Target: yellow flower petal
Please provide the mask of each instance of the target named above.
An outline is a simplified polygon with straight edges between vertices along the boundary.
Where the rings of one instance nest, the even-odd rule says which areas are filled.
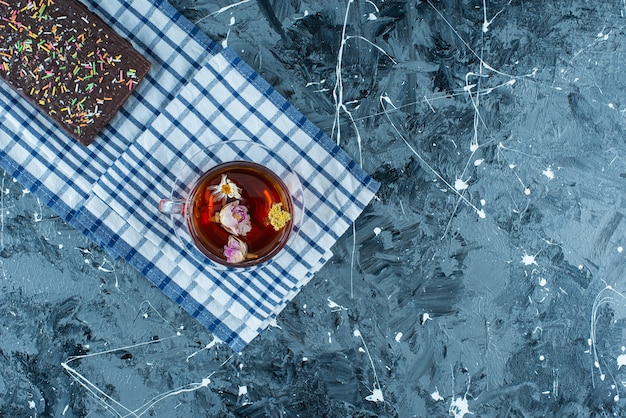
[[[274,203],[271,208],[268,214],[268,218],[270,223],[273,227],[275,231],[278,231],[286,226],[287,223],[291,220],[291,216],[289,212],[282,209],[282,203]]]

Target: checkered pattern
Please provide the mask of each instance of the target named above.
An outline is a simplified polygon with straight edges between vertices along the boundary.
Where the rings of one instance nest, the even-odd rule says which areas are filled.
[[[149,76],[98,140],[88,148],[75,144],[7,89],[0,85],[0,120],[8,129],[0,133],[0,164],[71,223],[104,247],[111,255],[125,259],[219,338],[239,351],[264,329],[331,256],[330,248],[359,215],[372,198],[378,185],[338,147],[278,94],[230,49],[221,50],[164,2],[140,0],[128,4],[112,1],[90,4],[100,15],[154,63]],[[276,258],[260,267],[244,271],[225,268],[214,268],[193,254],[178,241],[167,218],[157,211],[158,200],[170,195],[180,164],[191,165],[193,156],[207,147],[234,138],[244,139],[266,146],[274,152],[266,162],[286,165],[296,172],[303,189],[305,210],[298,234]],[[246,145],[232,145],[233,155],[246,156]]]
[[[170,4],[163,0],[135,0],[131,2],[116,0],[98,1],[94,0],[82,1],[125,38],[129,39],[138,50],[151,61],[152,67],[148,75],[134,92],[119,113],[103,131],[97,141],[87,148],[73,142],[49,120],[16,94],[4,83],[0,82],[0,155],[0,165],[23,185],[31,190],[45,203],[51,207],[67,222],[71,222],[75,211],[83,205],[96,181],[127,148],[156,116],[164,105],[173,99],[173,93],[179,91],[198,70],[202,61],[222,49],[177,13]]]

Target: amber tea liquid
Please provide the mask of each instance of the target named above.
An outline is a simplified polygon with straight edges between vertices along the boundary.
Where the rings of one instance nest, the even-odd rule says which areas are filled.
[[[216,215],[226,203],[236,200],[231,198],[225,201],[214,195],[211,187],[219,184],[223,174],[240,188],[239,204],[247,206],[252,228],[245,236],[239,237],[247,243],[249,254],[256,256],[234,266],[247,266],[257,264],[276,254],[285,244],[291,231],[293,219],[277,232],[268,222],[268,214],[273,204],[282,202],[282,208],[293,216],[292,205],[288,189],[276,175],[263,166],[252,162],[237,161],[222,164],[205,173],[191,193],[190,203],[189,229],[194,241],[204,254],[213,260],[227,265],[224,253],[224,248],[230,234],[216,220]]]

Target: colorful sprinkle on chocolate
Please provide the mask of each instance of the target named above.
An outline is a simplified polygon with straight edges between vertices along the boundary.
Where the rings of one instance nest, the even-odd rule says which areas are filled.
[[[53,120],[73,137],[85,145],[89,144],[115,114],[146,74],[151,65],[128,42],[117,35],[98,17],[76,0],[27,0],[7,2],[0,0],[0,77]]]

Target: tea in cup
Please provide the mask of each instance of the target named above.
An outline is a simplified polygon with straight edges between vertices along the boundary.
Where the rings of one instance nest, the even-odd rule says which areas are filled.
[[[288,241],[293,231],[298,215],[292,199],[292,192],[282,179],[265,165],[251,161],[242,160],[219,163],[200,175],[184,188],[190,192],[184,197],[162,199],[159,203],[159,212],[178,219],[174,228],[184,228],[184,231],[177,230],[177,234],[181,240],[191,241],[194,247],[211,260],[219,264],[230,267],[246,267],[258,265],[277,255]]]

